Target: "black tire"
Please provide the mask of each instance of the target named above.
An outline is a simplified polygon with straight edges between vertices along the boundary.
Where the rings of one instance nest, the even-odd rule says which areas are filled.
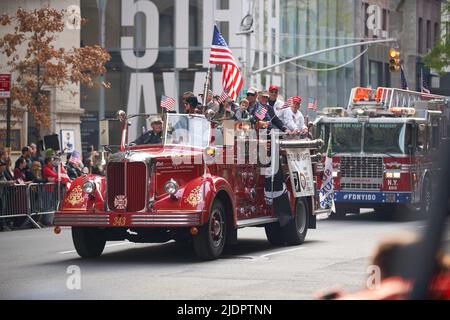
[[[274,222],[276,223],[267,224],[265,227],[265,231],[268,241],[274,246],[280,246],[284,245],[285,241],[282,232],[282,230],[278,222]]]
[[[226,241],[227,227],[225,210],[222,204],[218,199],[213,204],[209,217],[208,223],[201,227],[198,234],[192,238],[195,252],[198,258],[202,260],[213,260],[219,258],[223,251]]]
[[[80,257],[85,258],[94,258],[99,257],[102,253],[105,247],[106,241],[102,234],[100,230],[96,228],[72,227],[72,237],[75,248]]]
[[[427,218],[431,215],[432,205],[432,200],[433,202],[432,195],[432,189],[430,180],[426,177],[423,183],[421,198],[420,207],[419,217],[422,218]]]
[[[294,219],[287,225],[281,228],[284,238],[285,242],[289,245],[299,245],[303,243],[305,239],[308,230],[309,220],[309,215],[308,206],[304,198],[299,198],[296,202]]]

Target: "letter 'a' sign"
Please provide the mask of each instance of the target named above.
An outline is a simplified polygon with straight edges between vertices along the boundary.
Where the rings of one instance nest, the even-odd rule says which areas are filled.
[[[0,74],[0,98],[10,98],[10,91],[11,75],[9,74]]]

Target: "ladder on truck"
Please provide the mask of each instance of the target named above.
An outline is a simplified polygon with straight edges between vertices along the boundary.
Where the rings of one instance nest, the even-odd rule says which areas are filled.
[[[389,88],[381,87],[376,90],[376,92],[370,88],[357,87],[352,89],[348,107],[350,109],[355,106],[355,103],[362,103],[366,102],[370,103],[374,103],[380,106],[385,110],[390,110],[393,108],[401,107],[406,108],[413,108],[416,101],[442,100],[446,98],[445,97],[437,95],[421,93],[421,92],[412,91],[395,88]]]

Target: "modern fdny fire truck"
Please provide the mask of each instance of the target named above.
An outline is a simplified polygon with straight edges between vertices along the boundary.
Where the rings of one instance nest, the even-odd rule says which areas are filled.
[[[433,199],[434,181],[440,171],[438,158],[444,144],[448,142],[450,110],[449,102],[446,97],[393,88],[381,88],[375,89],[358,87],[351,90],[348,108],[325,108],[323,115],[315,121],[315,135],[327,143],[323,150],[326,150],[330,136],[333,159],[333,178],[335,197],[335,216],[342,217],[349,213],[359,213],[361,208],[371,208],[388,216],[399,210],[403,211],[416,210],[426,217],[429,213]],[[320,187],[323,169],[323,165],[319,165],[317,180]]]

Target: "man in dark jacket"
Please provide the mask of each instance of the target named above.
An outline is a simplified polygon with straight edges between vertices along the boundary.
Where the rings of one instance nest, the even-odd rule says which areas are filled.
[[[162,142],[162,120],[160,117],[156,116],[151,118],[150,123],[152,130],[150,130],[145,133],[136,140],[133,142],[137,145],[156,144],[161,144]]]
[[[254,123],[259,122],[261,129],[266,129],[270,132],[273,127],[274,126],[283,132],[289,133],[286,127],[280,119],[276,115],[273,107],[268,104],[269,97],[269,93],[265,91],[261,91],[263,92],[258,93],[259,101],[257,105],[253,110],[248,110],[253,118],[252,122]]]

